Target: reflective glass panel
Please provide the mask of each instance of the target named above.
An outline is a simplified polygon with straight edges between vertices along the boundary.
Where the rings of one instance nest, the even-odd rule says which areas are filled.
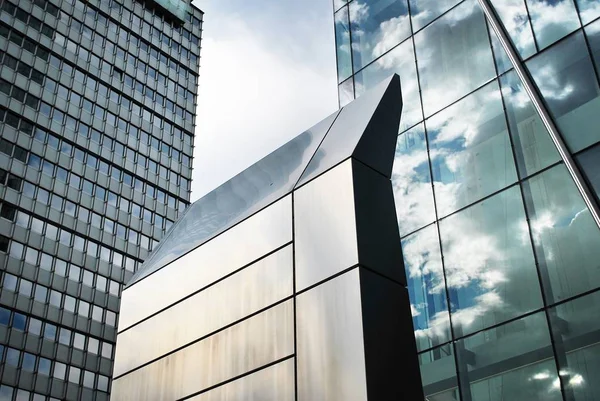
[[[600,20],[599,20],[587,26],[584,30],[588,40],[589,45],[596,68],[597,72],[600,72]],[[598,8],[600,9],[600,3],[596,3],[599,4]]]
[[[513,66],[505,51],[498,38],[494,30],[491,27],[487,30],[489,31],[492,47],[496,64],[498,75],[502,74],[507,71],[514,67]]]
[[[419,355],[419,362],[424,393],[427,401],[459,401],[461,400],[457,386],[458,386],[455,357],[452,343],[448,344]]]
[[[420,29],[448,10],[452,7],[460,2],[460,0],[409,0],[411,11],[414,32]]]
[[[535,42],[533,36],[525,2],[522,0],[491,0],[492,3],[512,41],[523,59],[527,58],[536,53]]]
[[[333,0],[334,6],[334,10],[336,10],[343,6],[343,5],[347,3],[347,0]]]
[[[600,97],[600,92],[593,67],[582,32],[578,32],[530,60],[527,65],[560,129],[571,151],[576,152],[600,140],[600,132],[597,128],[600,124]]]
[[[354,86],[353,77],[338,85],[338,92],[340,107],[343,107],[349,103],[354,100]]]
[[[402,247],[412,314],[416,341],[418,350],[428,349],[440,344],[447,342],[451,339],[446,285],[443,273],[437,226],[431,225],[405,238],[402,242]]]
[[[480,86],[495,76],[495,68],[485,21],[482,11],[476,0],[467,0],[414,36],[425,115],[428,116]]]
[[[452,322],[455,336],[465,335],[502,322],[543,306],[538,277],[520,190],[517,185],[507,190],[440,222],[440,229],[446,276],[451,304]]]
[[[596,145],[596,146],[582,153],[577,156],[577,160],[585,173],[589,182],[599,198],[600,198],[600,145]]]
[[[508,122],[510,129],[520,176],[524,178],[560,160],[560,156],[547,130],[524,88],[520,79],[514,71],[504,74],[500,79]]]
[[[429,119],[426,123],[429,142],[435,193],[439,217],[443,216],[474,202],[516,181],[517,175],[500,94],[497,82],[493,82]]]
[[[352,69],[350,37],[349,24],[348,7],[344,7],[335,14],[335,32],[336,44],[337,60],[338,82],[340,82],[348,78],[352,73]]]
[[[538,46],[542,49],[557,41],[580,27],[579,19],[574,5],[573,0],[526,0]]]
[[[581,20],[584,25],[594,20],[600,16],[600,3],[596,0],[576,0],[580,14]]]
[[[551,343],[550,335],[545,314],[539,313],[487,331],[482,332],[462,340],[457,341],[456,346],[457,357],[463,385],[470,386],[470,392],[473,400],[499,401],[504,400],[529,400],[562,401],[561,393]]]
[[[400,77],[403,102],[403,108],[400,123],[400,133],[411,127],[423,119],[421,108],[420,95],[418,84],[413,42],[409,40],[404,42],[359,72],[355,76],[355,88],[357,97],[373,87],[396,72]]]
[[[400,235],[404,236],[434,221],[435,215],[430,169],[424,128],[421,124],[399,136],[396,149],[394,165],[392,173],[392,182]]]
[[[410,36],[411,32],[408,8],[406,0],[354,0],[349,4],[354,70],[358,71],[376,58],[380,56],[399,43]]]
[[[591,317],[600,316],[600,291],[563,304],[549,310],[550,322],[557,351],[563,387],[572,394],[574,401],[600,400],[600,384],[598,380],[598,373],[600,369],[600,320]]]
[[[597,265],[600,258],[600,232],[589,212],[565,166],[559,165],[527,181],[522,185],[530,222],[541,277],[547,302],[551,304],[600,286],[600,270]]]

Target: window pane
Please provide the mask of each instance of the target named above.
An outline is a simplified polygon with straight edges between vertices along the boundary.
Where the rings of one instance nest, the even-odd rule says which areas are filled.
[[[397,144],[392,174],[392,182],[399,228],[402,237],[434,221],[435,217],[435,212],[433,198],[433,193],[427,148],[424,129],[422,123],[420,125],[400,135]]]
[[[600,198],[600,145],[596,145],[596,146],[584,152],[577,156],[577,160],[580,164],[597,196]]]
[[[409,236],[402,241],[402,247],[406,273],[408,280],[408,287],[416,341],[419,350],[427,349],[447,342],[451,339],[446,287],[442,265],[437,226],[432,225]]]
[[[597,71],[600,71],[600,20],[589,25],[585,29],[585,33],[588,39],[589,47],[591,51],[593,59],[594,59]],[[597,4],[598,10],[600,10],[600,4]]]
[[[456,363],[452,343],[424,353],[419,355],[419,361],[424,392],[427,401],[460,401],[460,396],[458,392],[457,384]]]
[[[552,140],[539,115],[533,106],[520,80],[515,72],[511,71],[500,78],[507,117],[514,145],[516,159],[519,167],[519,171],[522,178],[526,177],[560,160],[560,157]]]
[[[443,111],[426,121],[438,213],[441,217],[497,191],[516,181],[517,176],[502,104],[497,82],[492,83]]]
[[[411,30],[407,4],[406,0],[355,0],[349,3],[349,9],[354,69],[357,71],[410,36]]]
[[[352,73],[352,67],[350,50],[350,41],[348,9],[346,6],[335,14],[335,32],[336,44],[337,60],[338,82],[342,81],[349,77]]]
[[[415,31],[423,27],[442,14],[460,2],[460,0],[409,0],[411,11],[413,26]]]
[[[523,202],[519,186],[515,186],[497,195],[441,221],[440,228],[445,270],[451,305],[452,322],[455,336],[465,335],[505,321],[543,306],[539,282],[525,215]]]
[[[491,2],[496,10],[504,26],[508,32],[512,41],[517,48],[522,58],[525,59],[535,54],[536,50],[535,44],[524,0],[492,0]]]
[[[525,182],[523,186],[524,195],[529,216],[544,292],[548,303],[553,303],[595,288],[600,285],[600,270],[597,265],[600,258],[600,233],[567,170],[564,165],[559,165]]]
[[[527,64],[561,131],[571,151],[576,152],[600,140],[600,132],[597,128],[600,124],[600,102],[599,97],[600,91],[582,32],[578,32],[530,60]]]
[[[561,401],[562,398],[556,369],[546,317],[542,312],[490,330],[482,332],[473,336],[457,342],[457,355],[461,377],[467,385],[470,384],[470,389],[473,400],[530,400]]]
[[[579,21],[573,0],[555,0],[551,1],[545,0],[527,0],[527,3],[534,31],[539,47],[543,49],[580,27]]]
[[[558,359],[564,388],[573,393],[573,401],[600,400],[600,384],[597,379],[597,374],[600,364],[600,320],[591,317],[600,316],[600,291],[561,305],[549,311],[550,322],[557,351],[559,355]]]
[[[354,86],[352,78],[350,78],[338,86],[340,107],[342,107],[354,100]]]
[[[424,112],[428,116],[480,86],[495,76],[495,68],[484,17],[476,0],[467,0],[414,36],[421,86],[423,94]]]

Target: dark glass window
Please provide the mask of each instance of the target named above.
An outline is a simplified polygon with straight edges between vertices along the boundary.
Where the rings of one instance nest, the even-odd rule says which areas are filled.
[[[15,146],[14,153],[14,158],[24,163],[28,162],[27,161],[27,159],[28,151],[24,149],[19,146]]]
[[[2,235],[0,235],[0,252],[4,252],[4,253],[8,252],[8,248],[10,243],[10,239],[9,238]],[[1,317],[0,315],[0,319],[1,321]],[[1,312],[0,314],[1,316]]]
[[[22,179],[12,174],[9,174],[8,177],[7,182],[7,186],[17,191],[21,190],[22,183]]]
[[[1,203],[0,212],[0,217],[7,219],[11,221],[14,221],[16,216],[16,209],[12,206],[6,203]]]

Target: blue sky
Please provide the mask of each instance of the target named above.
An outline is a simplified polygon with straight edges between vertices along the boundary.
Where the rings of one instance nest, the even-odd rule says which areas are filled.
[[[205,13],[201,58],[197,125],[192,199],[196,200],[332,112],[337,108],[337,98],[332,6],[331,0],[193,0]]]

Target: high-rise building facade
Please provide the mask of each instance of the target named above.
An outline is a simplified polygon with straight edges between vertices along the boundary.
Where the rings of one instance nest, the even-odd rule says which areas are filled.
[[[598,197],[600,190],[600,1],[586,0],[334,0],[334,5],[340,104],[345,104],[394,71],[400,75],[404,104],[393,175],[396,207],[424,391],[428,401],[600,400],[600,322],[600,241]]]
[[[202,19],[203,13],[185,0],[0,0],[0,246],[0,400],[109,400],[120,292],[128,280],[189,203]]]

